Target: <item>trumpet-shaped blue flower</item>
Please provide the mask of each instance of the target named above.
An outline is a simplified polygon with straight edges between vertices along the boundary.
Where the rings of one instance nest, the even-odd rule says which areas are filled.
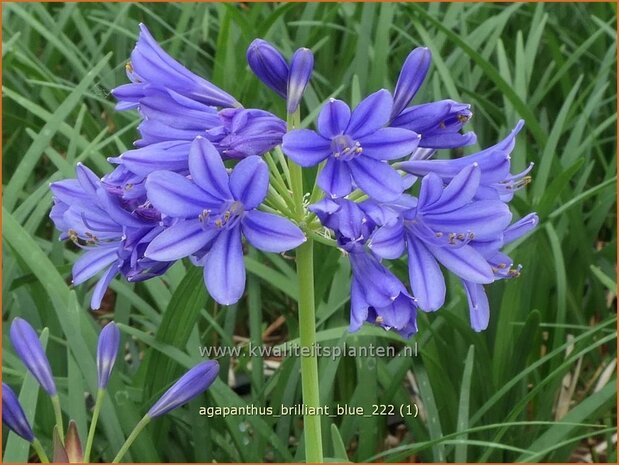
[[[69,239],[79,247],[86,251],[73,265],[73,285],[81,284],[104,270],[94,289],[91,302],[92,309],[98,309],[105,292],[113,278],[120,273],[130,281],[141,281],[163,274],[172,264],[153,261],[144,257],[144,251],[152,239],[162,230],[160,213],[143,199],[128,200],[112,193],[116,187],[104,184],[94,173],[83,165],[79,164],[76,169],[77,179],[64,180],[50,184],[54,199],[54,206],[50,215],[57,228],[62,231],[61,239]]]
[[[346,252],[350,260],[353,275],[351,285],[351,316],[350,331],[357,331],[365,321],[389,329],[393,329],[408,338],[417,331],[416,320],[416,304],[400,280],[379,261],[378,257],[365,246],[372,233],[377,228],[377,217],[384,213],[372,202],[360,204],[344,199],[331,200],[325,199],[309,207],[320,219],[322,224],[334,231],[339,247]]]
[[[404,188],[400,175],[384,161],[394,160],[410,154],[417,148],[419,137],[415,132],[399,128],[389,128],[385,127],[389,120],[393,103],[391,95],[385,90],[380,90],[363,100],[352,112],[343,101],[332,99],[324,106],[319,115],[317,124],[318,132],[305,129],[294,130],[284,135],[282,149],[296,163],[304,167],[313,166],[326,159],[327,161],[317,180],[319,186],[333,198],[343,197],[352,191],[354,183],[372,198],[382,201],[392,201],[399,197]]]
[[[165,124],[158,120],[146,119],[140,127],[143,138],[136,144],[140,147],[126,152],[117,157],[107,158],[110,162],[118,164],[135,175],[143,178],[154,171],[167,170],[187,175],[189,153],[192,141],[199,135],[211,141],[224,159],[240,159],[255,155],[262,155],[281,143],[286,129],[285,122],[266,111],[251,109],[235,109],[229,108],[214,114],[217,123],[204,126],[198,121],[193,125],[189,123],[191,116],[186,114],[182,120],[187,127],[180,132],[170,132]],[[135,180],[130,184],[135,187]]]
[[[104,389],[107,387],[111,373],[115,363],[119,348],[120,340],[120,333],[118,328],[114,322],[110,322],[102,329],[99,337],[97,351],[97,359],[98,385],[100,389]]]
[[[240,105],[234,98],[216,86],[188,70],[164,51],[154,39],[144,24],[140,24],[140,32],[136,46],[132,52],[130,61],[126,67],[127,74],[132,83],[118,87],[111,92],[119,101],[116,109],[121,110],[136,108],[140,105],[140,100],[152,89],[162,90],[169,93],[173,97],[186,98],[207,105],[221,107],[234,107]]]
[[[219,371],[219,366],[218,362],[209,360],[200,363],[191,369],[186,373],[171,387],[162,396],[151,408],[147,414],[151,419],[165,414],[188,402],[205,391],[216,379]]]
[[[12,431],[27,441],[31,443],[34,439],[34,434],[22,407],[16,395],[10,387],[3,382],[2,385],[2,420],[8,427]]]
[[[191,180],[179,174],[168,171],[157,171],[147,177],[146,188],[149,200],[155,207],[175,222],[152,241],[146,251],[146,257],[159,261],[171,261],[195,254],[198,258],[197,263],[204,266],[204,279],[208,291],[217,302],[228,305],[237,302],[242,295],[245,285],[245,269],[243,260],[242,235],[252,245],[258,249],[269,252],[281,252],[295,248],[306,240],[299,228],[287,219],[257,210],[267,194],[269,179],[268,168],[261,158],[253,156],[240,161],[229,176],[216,148],[207,140],[199,137],[192,144],[189,156],[189,171]]]
[[[423,178],[418,199],[405,195],[392,207],[399,212],[399,217],[378,229],[370,241],[370,248],[382,258],[399,258],[406,250],[408,254],[409,277],[413,294],[420,308],[425,311],[434,311],[443,305],[445,296],[445,281],[439,266],[439,262],[453,273],[465,280],[477,284],[486,284],[494,281],[495,277],[491,264],[471,245],[471,241],[493,241],[500,237],[511,220],[511,214],[507,206],[499,200],[474,200],[479,186],[481,171],[477,164],[473,164],[464,169],[445,186],[440,177],[431,173]]]
[[[480,169],[480,183],[476,196],[483,199],[500,199],[507,202],[511,200],[515,192],[529,183],[530,179],[527,174],[532,170],[533,164],[520,173],[514,175],[510,174],[511,162],[510,156],[515,144],[515,138],[524,125],[524,121],[520,120],[512,132],[504,139],[495,145],[474,154],[450,160],[414,159],[398,163],[398,168],[417,176],[423,176],[432,173],[447,182],[454,178],[462,169],[476,162]]]
[[[35,331],[29,323],[23,319],[18,317],[13,320],[10,329],[10,338],[16,353],[28,370],[38,382],[41,386],[50,396],[54,396],[57,392],[48,359],[37,335]]]

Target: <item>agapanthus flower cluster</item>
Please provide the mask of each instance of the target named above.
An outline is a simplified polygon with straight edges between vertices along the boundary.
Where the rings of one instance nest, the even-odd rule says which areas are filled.
[[[15,352],[28,371],[51,398],[56,416],[53,451],[54,462],[88,463],[93,444],[94,435],[104,395],[107,389],[120,347],[120,330],[114,322],[107,323],[99,335],[96,359],[98,385],[98,392],[87,442],[84,450],[74,421],[70,421],[65,438],[60,402],[50,364],[36,331],[27,321],[21,318],[14,318],[10,328],[10,336]],[[216,379],[219,369],[217,361],[205,360],[192,368],[172,385],[147,412],[140,424],[140,429],[152,419],[165,414],[185,404],[206,390]],[[48,462],[47,453],[36,437],[17,396],[8,384],[2,382],[2,419],[9,429],[22,438],[32,444],[42,462]],[[136,437],[127,439],[129,445]]]
[[[522,122],[498,145],[457,159],[435,159],[438,150],[464,147],[476,143],[475,133],[463,129],[472,116],[471,105],[448,99],[411,105],[429,70],[432,56],[428,48],[415,48],[405,60],[393,93],[385,89],[376,90],[352,108],[342,100],[328,99],[320,110],[315,129],[298,128],[301,101],[312,76],[314,60],[311,50],[301,47],[288,60],[269,42],[258,38],[247,47],[247,63],[258,79],[286,101],[288,123],[263,109],[246,109],[233,96],[185,68],[160,47],[143,24],[126,70],[130,82],[113,90],[118,110],[137,110],[141,120],[136,147],[108,160],[116,167],[100,179],[84,166],[77,167],[77,179],[52,184],[56,202],[51,216],[63,236],[87,251],[75,263],[72,279],[76,285],[103,271],[92,295],[92,307],[97,309],[110,282],[117,274],[135,282],[163,274],[177,260],[189,257],[194,265],[203,267],[206,289],[217,302],[228,305],[240,300],[245,289],[244,243],[266,252],[282,252],[295,249],[311,237],[329,233],[351,261],[351,330],[359,329],[363,322],[374,323],[409,337],[417,331],[417,311],[435,311],[444,305],[446,290],[444,269],[460,278],[469,302],[471,326],[477,331],[487,328],[490,313],[484,286],[498,280],[517,276],[520,270],[501,250],[508,243],[529,232],[539,221],[534,213],[514,222],[508,204],[517,190],[528,184],[531,166],[521,173],[511,174],[510,156]],[[292,194],[271,154],[285,154],[293,166],[318,167],[316,184],[324,193],[324,199],[310,206],[288,208],[287,198]],[[409,279],[402,283],[390,269],[389,261],[404,258],[408,261]],[[279,168],[287,163],[280,157]]]

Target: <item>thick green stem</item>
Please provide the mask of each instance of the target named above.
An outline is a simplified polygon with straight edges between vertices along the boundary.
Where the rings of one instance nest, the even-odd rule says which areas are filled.
[[[150,422],[151,418],[146,414],[135,427],[126,440],[117,454],[112,463],[119,463],[122,458],[126,453],[129,449],[137,437],[147,424]]]
[[[64,446],[64,428],[63,423],[62,412],[60,404],[59,396],[57,394],[53,396],[52,395],[51,399],[53,406],[56,421],[56,425],[58,430],[58,434],[61,442]]]
[[[84,462],[89,463],[96,427],[100,413],[106,390],[102,389],[98,389],[97,395],[94,409],[87,440],[85,448],[84,457]]]
[[[313,244],[312,237],[308,237],[306,242],[296,249],[297,276],[299,287],[299,312],[300,344],[302,349],[301,366],[302,395],[304,404],[308,411],[317,411],[320,405],[318,369],[315,346],[316,346],[316,329],[314,291]],[[304,415],[305,460],[309,463],[323,463],[321,423],[320,415]],[[307,215],[304,204],[303,172],[301,167],[290,161],[289,167],[291,178],[291,184],[295,206],[295,216],[300,225],[304,228]],[[299,111],[289,116],[288,129],[298,128],[300,119]]]
[[[38,456],[42,464],[43,463],[49,463],[49,459],[44,450],[39,440],[35,438],[32,442],[33,449],[34,449]]]

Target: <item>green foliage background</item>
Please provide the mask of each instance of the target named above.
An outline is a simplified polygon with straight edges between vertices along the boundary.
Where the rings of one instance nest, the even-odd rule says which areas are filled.
[[[165,49],[193,70],[236,96],[246,107],[258,107],[282,114],[284,106],[247,70],[245,48],[255,36],[271,40],[289,56],[299,45],[313,48],[317,69],[302,108],[309,126],[323,101],[332,95],[354,102],[380,87],[392,88],[404,58],[413,47],[424,44],[434,52],[431,73],[415,103],[445,98],[471,102],[475,115],[469,126],[478,133],[479,147],[496,143],[523,117],[527,122],[512,156],[516,172],[534,160],[533,184],[518,194],[512,205],[516,216],[535,210],[543,222],[512,254],[525,267],[521,278],[489,286],[492,314],[490,329],[478,335],[469,329],[466,299],[457,282],[450,282],[447,306],[435,314],[421,315],[416,357],[321,359],[319,364],[322,403],[370,407],[374,404],[419,404],[420,418],[358,417],[324,418],[326,455],[340,461],[565,461],[590,444],[609,443],[608,449],[591,455],[591,460],[616,462],[616,449],[611,438],[616,429],[616,6],[612,4],[147,4],[3,4],[3,379],[17,389],[42,443],[49,445],[53,419],[51,405],[14,355],[8,339],[8,322],[20,315],[41,330],[57,378],[65,415],[75,419],[84,438],[93,404],[83,396],[96,388],[94,353],[101,320],[112,315],[89,313],[90,284],[73,289],[67,285],[76,250],[59,242],[47,215],[52,203],[48,182],[73,176],[75,163],[81,160],[100,174],[111,170],[105,159],[129,148],[136,137],[136,114],[114,112],[110,89],[126,81],[123,67],[137,37],[137,22],[145,22]],[[116,280],[107,308],[121,326],[127,354],[119,360],[97,434],[93,459],[110,461],[128,433],[152,402],[183,370],[200,360],[198,345],[226,346],[240,343],[238,336],[259,344],[265,328],[282,315],[286,323],[277,331],[281,342],[298,337],[294,265],[286,256],[251,254],[247,258],[249,277],[246,298],[231,308],[218,308],[202,289],[200,271],[180,262],[165,276],[137,286]],[[131,450],[132,461],[302,461],[302,420],[298,417],[247,417],[207,418],[198,414],[198,406],[289,405],[301,402],[298,359],[287,359],[263,373],[261,358],[246,356],[234,361],[221,357],[222,377],[204,397],[149,426]],[[354,335],[347,334],[349,270],[339,252],[320,245],[317,249],[318,336],[322,343],[402,346],[407,343],[395,335],[369,327]],[[27,444],[3,430],[4,462],[27,460]],[[227,384],[229,366],[237,384],[248,388],[236,392]],[[396,264],[397,272],[405,271],[405,262]]]

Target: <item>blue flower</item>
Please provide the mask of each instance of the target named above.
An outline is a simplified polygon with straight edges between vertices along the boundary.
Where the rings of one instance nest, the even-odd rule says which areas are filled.
[[[119,348],[120,340],[120,333],[118,328],[114,322],[109,322],[102,330],[99,337],[97,349],[97,359],[98,385],[100,389],[104,389],[107,387],[111,373],[115,363]]]
[[[346,199],[325,199],[311,206],[310,210],[317,214],[322,224],[334,231],[339,247],[346,252],[350,260],[353,275],[351,285],[351,316],[350,331],[357,331],[364,322],[380,325],[386,329],[394,329],[403,336],[408,338],[417,331],[416,320],[416,303],[399,279],[381,263],[379,259],[367,246],[368,239],[377,226],[377,216],[382,216],[384,212],[372,202],[358,204]]]
[[[252,245],[258,249],[269,252],[280,252],[293,249],[305,241],[305,237],[300,229],[287,219],[257,210],[267,194],[269,177],[267,165],[259,157],[253,156],[240,161],[229,176],[217,150],[208,140],[198,137],[192,144],[189,156],[189,171],[191,180],[179,174],[168,171],[157,171],[147,177],[146,188],[149,200],[160,211],[175,222],[152,240],[146,251],[146,257],[159,261],[171,261],[195,254],[198,258],[196,262],[204,267],[204,278],[207,289],[217,302],[227,305],[237,302],[242,295],[245,285],[245,269],[243,260],[242,235]]]
[[[16,395],[10,387],[3,382],[2,385],[2,420],[9,428],[9,429],[30,443],[34,440],[34,434],[22,407]]]
[[[184,130],[183,133],[169,132],[165,123],[147,118],[140,127],[143,139],[137,142],[139,148],[127,151],[117,157],[107,158],[110,162],[118,164],[136,176],[144,177],[156,170],[166,170],[184,174],[188,174],[188,157],[192,141],[199,135],[211,141],[224,159],[239,159],[255,155],[262,155],[281,143],[286,129],[286,123],[268,112],[254,109],[230,109],[222,110],[215,114],[218,123],[203,126],[198,122],[190,129]],[[190,115],[185,115],[184,121],[190,120]],[[135,179],[130,185],[135,186]]]
[[[476,196],[485,199],[500,199],[507,202],[513,198],[514,193],[530,182],[528,174],[533,167],[533,163],[523,171],[514,175],[510,175],[511,163],[510,155],[515,145],[515,139],[525,123],[521,119],[516,126],[507,137],[495,145],[474,154],[450,160],[412,159],[397,164],[398,168],[417,176],[423,176],[432,173],[447,182],[454,178],[462,169],[476,162],[481,171],[480,184]]]
[[[472,131],[461,135],[460,131],[465,123],[471,118],[470,105],[456,102],[452,100],[446,100],[418,105],[406,108],[417,93],[427,75],[431,61],[431,53],[429,49],[424,47],[418,47],[409,54],[401,70],[394,92],[394,103],[390,120],[390,126],[409,129],[420,135],[419,147],[432,149],[453,148],[474,144],[477,137]]]
[[[395,160],[413,152],[418,145],[419,137],[415,132],[404,129],[383,127],[389,122],[392,106],[392,96],[385,90],[381,90],[365,98],[352,112],[344,102],[332,99],[321,110],[317,124],[318,132],[305,129],[294,130],[284,135],[282,149],[296,163],[304,167],[314,166],[327,158],[327,161],[317,180],[319,186],[333,198],[343,197],[353,190],[353,182],[371,197],[381,201],[391,201],[399,197],[404,188],[400,175],[384,161]]]
[[[471,245],[471,241],[493,241],[500,237],[511,220],[511,214],[507,206],[499,200],[474,200],[480,182],[481,170],[475,163],[464,169],[445,186],[440,177],[431,173],[423,178],[418,199],[407,195],[402,196],[391,208],[399,212],[398,218],[387,223],[377,230],[370,241],[370,248],[381,257],[392,259],[399,258],[406,250],[408,254],[409,277],[413,294],[420,308],[425,311],[435,311],[443,305],[445,297],[445,283],[439,263],[464,280],[477,284],[486,284],[494,281],[495,277],[492,266],[476,248]]]
[[[188,70],[164,51],[154,39],[144,24],[140,24],[140,32],[136,46],[132,52],[130,61],[126,67],[127,74],[132,83],[120,86],[112,91],[113,95],[119,100],[116,110],[124,110],[136,108],[140,105],[140,100],[152,89],[161,90],[170,94],[171,100],[175,98],[187,99],[207,105],[221,107],[234,107],[240,105],[234,98],[216,86]]]
[[[13,320],[10,329],[10,338],[16,353],[28,370],[50,396],[55,396],[57,392],[48,359],[37,335],[35,331],[29,323],[23,319],[18,317]]]
[[[219,366],[218,361],[208,361],[202,362],[191,369],[180,378],[173,386],[169,388],[147,413],[148,417],[153,418],[163,415],[180,406],[188,402],[203,392],[216,380],[219,370]]]
[[[283,55],[270,43],[262,39],[255,39],[248,47],[246,55],[250,68],[258,78],[278,95],[287,100],[287,112],[292,113],[296,110],[312,75],[314,60],[311,50],[304,48],[297,49],[292,57],[289,66]]]
[[[142,281],[162,274],[171,266],[171,262],[157,262],[144,257],[144,252],[151,239],[162,231],[160,213],[147,203],[145,198],[125,199],[120,195],[114,195],[116,187],[102,182],[93,172],[79,163],[76,169],[77,178],[51,183],[50,188],[54,196],[54,206],[50,215],[57,228],[62,231],[61,239],[69,239],[75,244],[86,251],[73,265],[73,285],[79,285],[104,270],[103,275],[96,284],[91,300],[91,308],[98,309],[107,288],[114,277],[121,272],[129,281]]]

